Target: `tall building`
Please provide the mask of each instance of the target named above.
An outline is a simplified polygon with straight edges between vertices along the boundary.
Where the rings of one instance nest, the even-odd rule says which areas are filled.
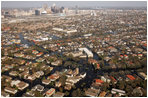
[[[75,14],[78,14],[78,6],[76,4],[75,9]]]
[[[60,9],[60,13],[63,13],[64,7],[61,7]]]
[[[56,4],[53,4],[51,7],[51,11],[54,13],[56,13]]]
[[[39,10],[35,10],[35,15],[40,15],[40,11]]]

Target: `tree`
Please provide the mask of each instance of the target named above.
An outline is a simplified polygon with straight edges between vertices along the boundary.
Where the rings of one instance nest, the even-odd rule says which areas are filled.
[[[62,86],[64,86],[67,78],[66,75],[63,74],[59,79],[59,80],[62,84]]]
[[[59,89],[60,92],[63,92],[63,88],[61,86]]]
[[[72,65],[72,62],[71,61],[67,61],[64,63],[64,67],[67,67]]]
[[[45,80],[45,78],[46,80],[45,75],[42,80]]]
[[[119,81],[119,82],[118,86],[120,90],[121,88],[123,90],[125,87],[125,82],[123,81]]]
[[[81,90],[79,89],[81,88],[78,88],[72,92],[72,97],[82,97],[83,95],[83,91]]]
[[[105,91],[109,88],[109,85],[106,81],[104,84],[103,82],[102,90]]]
[[[133,92],[133,88],[129,85],[126,85],[125,91],[126,90],[128,96],[130,96],[131,92],[132,90]]]
[[[68,96],[70,94],[67,90],[65,93],[65,96]]]
[[[29,92],[30,90],[28,88],[26,92]]]

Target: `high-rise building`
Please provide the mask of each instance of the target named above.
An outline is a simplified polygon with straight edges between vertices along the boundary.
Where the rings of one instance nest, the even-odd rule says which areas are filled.
[[[78,14],[78,6],[76,4],[75,9],[75,14]]]
[[[39,10],[35,10],[35,15],[40,15],[40,11]]]
[[[60,13],[63,13],[64,7],[61,7],[60,9]]]
[[[51,7],[51,11],[54,13],[56,13],[56,5],[54,3]]]

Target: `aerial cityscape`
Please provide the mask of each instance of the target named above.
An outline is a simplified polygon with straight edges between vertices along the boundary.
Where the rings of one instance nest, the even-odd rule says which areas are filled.
[[[94,1],[80,1],[82,2],[74,1],[64,1],[66,2],[58,1],[18,1],[2,1],[1,12],[1,96],[4,97],[147,97],[147,1]]]

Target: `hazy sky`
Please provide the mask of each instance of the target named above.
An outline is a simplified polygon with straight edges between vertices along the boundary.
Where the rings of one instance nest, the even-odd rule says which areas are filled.
[[[26,7],[24,8],[33,7],[42,7],[43,4],[48,4],[48,6],[50,6],[54,3],[58,6],[71,7],[75,7],[77,5],[79,7],[91,7],[89,6],[93,7],[91,6],[106,7],[147,7],[147,2],[145,1],[2,1],[1,3],[3,9],[3,7],[10,8],[20,8],[24,7],[22,8]]]

